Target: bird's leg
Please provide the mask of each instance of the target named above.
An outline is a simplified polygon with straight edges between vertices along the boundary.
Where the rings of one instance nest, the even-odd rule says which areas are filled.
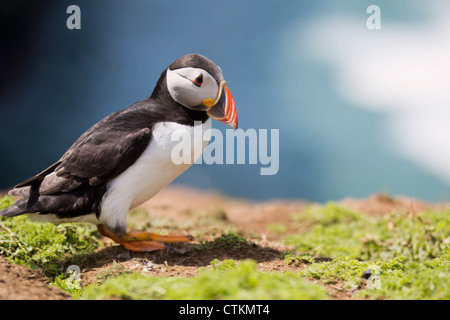
[[[133,252],[151,252],[151,251],[164,249],[167,247],[161,242],[185,242],[192,241],[194,237],[187,235],[166,235],[168,236],[159,235],[147,232],[139,232],[127,233],[122,236],[118,236],[108,230],[101,224],[97,226],[99,232],[103,235],[122,245],[129,250]]]
[[[128,233],[124,236],[121,238],[125,241],[144,241],[151,240],[161,242],[188,242],[194,240],[193,236],[187,235],[160,235],[152,233],[146,232],[131,232],[133,233]]]

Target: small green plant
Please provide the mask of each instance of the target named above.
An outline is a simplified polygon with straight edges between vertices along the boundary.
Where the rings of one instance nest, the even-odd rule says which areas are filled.
[[[211,241],[201,241],[199,245],[194,246],[194,250],[203,250],[212,249],[225,248],[237,250],[243,247],[255,246],[254,244],[248,241],[244,238],[240,236],[233,233],[223,234],[219,237]]]
[[[95,284],[100,285],[101,285],[111,278],[117,277],[123,274],[128,274],[132,272],[123,266],[123,265],[119,264],[115,261],[114,261],[112,266],[109,268],[102,271],[96,276],[96,280]]]
[[[302,213],[295,213],[291,214],[291,220],[300,225],[304,225],[304,224],[312,226],[319,224],[323,226],[330,226],[336,224],[342,224],[353,223],[361,220],[365,218],[364,214],[350,210],[332,202],[328,202],[325,206],[315,205],[311,205],[306,208]]]
[[[211,264],[214,270],[223,271],[230,270],[236,267],[236,265],[235,261],[231,259],[227,259],[221,262],[217,259],[215,259],[209,264]],[[205,271],[204,267],[203,269],[202,267],[201,272]]]
[[[51,284],[51,285],[59,288],[65,291],[70,294],[73,298],[78,298],[82,296],[83,290],[80,284],[74,281],[73,276],[65,273],[61,273],[63,274],[58,275]]]
[[[293,254],[288,254],[284,256],[284,263],[288,265],[292,265],[307,264],[315,263],[315,261],[314,257],[310,254],[306,253],[306,254],[297,255]]]

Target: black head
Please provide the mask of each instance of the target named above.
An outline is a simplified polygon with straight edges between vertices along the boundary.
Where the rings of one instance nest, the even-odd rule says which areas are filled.
[[[152,95],[154,99],[163,93],[182,106],[193,110],[206,112],[212,118],[221,121],[235,128],[237,127],[237,115],[234,100],[229,91],[224,80],[221,69],[213,62],[209,59],[199,54],[188,54],[174,61],[162,74]]]

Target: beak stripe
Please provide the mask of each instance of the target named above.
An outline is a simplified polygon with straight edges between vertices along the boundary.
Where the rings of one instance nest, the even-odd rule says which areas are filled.
[[[235,129],[237,128],[237,118],[236,107],[235,102],[232,96],[230,91],[226,87],[226,108],[225,112],[227,120],[225,123],[231,126]],[[230,114],[227,113],[231,112],[230,113]]]
[[[210,106],[208,112],[207,110],[208,115],[214,119],[222,122],[236,129],[238,125],[237,113],[236,108],[235,102],[229,90],[226,85],[226,81],[221,81],[219,88],[219,92],[211,107],[212,99],[207,99],[203,102],[206,106]],[[211,110],[216,110],[212,108],[214,108],[219,102],[222,97],[224,94],[224,106],[222,106],[223,110],[218,113],[220,114],[215,113],[211,113]],[[225,92],[222,91],[225,90]]]

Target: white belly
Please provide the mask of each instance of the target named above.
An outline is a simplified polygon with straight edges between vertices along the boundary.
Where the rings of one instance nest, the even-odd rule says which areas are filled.
[[[196,159],[194,157],[194,145],[199,144],[202,139],[200,146],[201,150],[196,152],[195,156],[200,156],[210,140],[203,141],[202,137],[197,133],[203,133],[212,126],[210,118],[206,122],[195,127],[177,124],[178,123],[159,123],[153,128],[152,135],[152,139],[149,145],[137,161],[124,172],[110,182],[107,187],[108,190],[103,199],[101,207],[100,223],[106,224],[110,226],[123,225],[126,221],[126,215],[129,209],[136,207],[151,198],[173,181],[178,176],[191,166]],[[187,142],[191,147],[191,159],[190,163],[175,164],[172,158],[172,152],[173,148],[180,145],[181,141]],[[175,132],[186,137],[190,137],[190,140],[174,140],[171,135]],[[195,138],[198,142],[193,142]]]

